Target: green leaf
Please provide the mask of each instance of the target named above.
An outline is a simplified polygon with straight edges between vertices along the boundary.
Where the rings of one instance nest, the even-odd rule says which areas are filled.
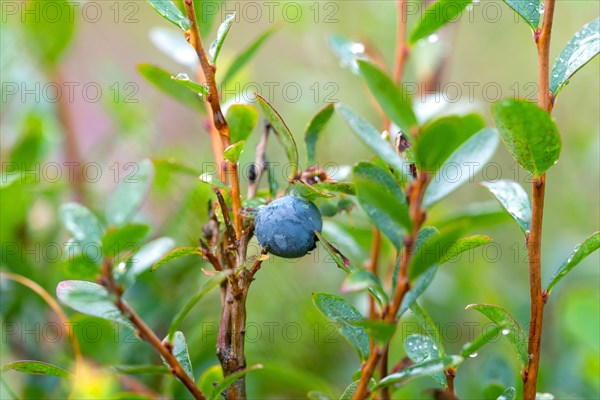
[[[410,164],[404,160],[395,152],[390,143],[381,138],[380,133],[369,123],[350,109],[342,104],[337,102],[336,109],[343,117],[361,141],[372,151],[379,157],[398,172],[407,180],[411,179]]]
[[[516,389],[513,387],[509,387],[502,393],[503,394],[496,399],[498,400],[515,400],[516,396]]]
[[[359,382],[360,381],[354,381],[345,389],[339,400],[352,400],[353,397]],[[375,387],[375,381],[372,377],[368,385],[368,389],[371,390]]]
[[[153,271],[164,264],[172,260],[180,258],[185,256],[192,255],[197,255],[202,256],[203,254],[202,250],[198,247],[181,247],[173,250],[168,253],[161,258],[151,267],[151,271]]]
[[[400,186],[389,172],[372,163],[360,162],[353,168],[353,179],[356,186],[358,201],[371,220],[391,241],[399,250],[402,246],[403,240],[403,232],[410,232],[412,227],[406,198]]]
[[[409,137],[413,137],[418,129],[418,125],[417,120],[412,108],[412,102],[410,96],[380,69],[370,62],[358,60],[359,73],[365,81],[371,92],[386,115],[401,129],[403,133]]]
[[[448,247],[444,252],[442,256],[437,263],[441,265],[454,259],[464,252],[469,251],[486,244],[493,240],[491,237],[483,235],[474,235],[464,238],[460,239],[448,246]]]
[[[420,20],[411,33],[409,40],[410,44],[414,44],[419,40],[427,37],[435,32],[440,28],[445,25],[456,20],[457,18],[468,5],[472,3],[472,0],[439,0],[429,7],[422,16]]]
[[[466,343],[463,347],[461,351],[461,355],[464,359],[470,356],[476,356],[478,351],[486,344],[496,338],[499,333],[506,332],[507,335],[509,331],[506,327],[507,325],[505,320],[501,323],[496,325],[491,329],[484,329],[482,333],[471,342]]]
[[[215,40],[210,44],[209,51],[210,61],[212,65],[216,65],[217,60],[223,44],[228,33],[235,19],[235,12],[226,16],[224,20],[219,27],[217,33]]]
[[[109,225],[120,226],[128,222],[134,217],[141,205],[151,185],[154,172],[154,166],[150,160],[146,159],[137,164],[132,164],[136,167],[133,172],[124,178],[107,202],[105,213]]]
[[[209,400],[216,400],[220,398],[222,393],[229,387],[239,379],[246,375],[248,373],[255,370],[262,369],[263,367],[261,364],[257,364],[235,373],[228,376],[214,388],[211,395],[209,396]]]
[[[148,243],[126,261],[119,264],[114,271],[115,279],[127,287],[131,286],[135,281],[137,277],[148,270],[171,250],[175,246],[175,242],[171,238],[163,237]]]
[[[338,296],[322,293],[313,293],[313,301],[319,310],[328,318],[337,324],[340,332],[349,342],[357,352],[361,360],[367,360],[370,350],[369,337],[365,329],[353,325],[354,322],[364,321],[364,319],[358,311],[344,299]]]
[[[25,37],[24,43],[30,47],[41,66],[52,68],[58,64],[72,40],[75,30],[75,24],[74,17],[77,13],[74,4],[67,0],[52,0],[52,3],[42,0],[31,0],[22,4],[23,8],[21,18],[24,23],[23,30]],[[25,13],[26,10],[33,10],[33,13]]]
[[[183,307],[173,318],[168,331],[167,340],[171,342],[175,333],[183,321],[196,304],[208,293],[213,289],[219,286],[228,276],[232,274],[232,271],[219,271],[202,285],[201,290],[187,301]]]
[[[252,105],[238,104],[233,104],[228,109],[226,115],[226,120],[229,126],[231,143],[235,143],[239,141],[246,140],[255,128],[259,117],[258,111]]]
[[[525,235],[529,234],[531,221],[531,208],[527,194],[520,184],[509,180],[502,180],[494,182],[483,182],[482,185],[489,189],[499,202],[518,224],[525,234]]]
[[[431,338],[426,335],[414,334],[408,336],[404,342],[404,348],[408,357],[417,365],[433,360],[437,360],[440,358],[438,346],[433,342]],[[446,386],[446,379],[443,371],[437,371],[432,374],[433,379],[441,385]]]
[[[286,191],[287,194],[290,195],[298,196],[310,201],[313,201],[318,198],[330,198],[334,197],[334,195],[321,190],[312,185],[307,184],[303,181],[298,181],[290,184]]]
[[[234,60],[227,70],[223,79],[222,80],[222,85],[230,81],[253,57],[266,41],[276,30],[275,28],[266,31],[253,42],[243,51],[234,58]]]
[[[232,163],[237,164],[238,161],[244,149],[246,143],[243,139],[227,147],[224,151],[224,158],[228,161]]]
[[[229,192],[229,188],[226,184],[219,180],[219,178],[214,174],[208,173],[204,173],[199,176],[199,180],[203,183],[207,184],[214,188],[222,189]]]
[[[539,0],[504,0],[504,2],[518,14],[531,28],[534,32],[536,30],[539,24],[540,20],[540,16],[544,6]]]
[[[463,231],[470,231],[474,229],[491,226],[506,221],[509,217],[505,210],[501,207],[497,201],[485,201],[487,202],[474,203],[461,207],[460,210],[437,217],[429,219],[430,223],[441,229],[459,229]]]
[[[350,41],[337,36],[331,36],[328,41],[329,45],[333,51],[340,60],[342,67],[349,67],[352,72],[356,74],[358,73],[358,66],[357,61],[360,60],[369,60],[368,59],[365,53],[365,45],[359,42]]]
[[[429,315],[419,304],[415,302],[411,305],[410,309],[415,317],[419,322],[423,328],[427,336],[432,342],[432,346],[435,351],[435,358],[443,357],[446,355],[441,336],[439,331],[436,325]]]
[[[68,203],[61,206],[59,213],[61,221],[67,230],[73,235],[73,239],[82,246],[89,244],[99,244],[104,233],[104,230],[95,215],[88,209],[82,205],[77,203]]]
[[[600,232],[595,232],[583,242],[575,247],[575,248],[571,254],[560,266],[552,278],[546,290],[547,295],[549,295],[558,282],[559,282],[577,265],[600,247]]]
[[[197,111],[204,112],[206,111],[206,107],[202,98],[195,93],[186,88],[182,87],[181,83],[171,79],[172,74],[158,67],[150,64],[138,64],[138,70],[141,76],[161,91],[183,104]]]
[[[159,375],[171,375],[170,369],[164,366],[158,365],[117,365],[110,368],[119,374],[132,375],[140,375],[144,374]]]
[[[181,365],[183,369],[192,380],[195,380],[192,366],[185,337],[183,333],[177,330],[174,335],[173,342],[173,346],[171,351],[173,355]],[[165,366],[169,367],[169,365],[161,355],[161,357]]]
[[[173,81],[195,93],[195,94],[204,96],[206,99],[209,95],[209,91],[208,87],[204,84],[200,84],[192,81],[186,73],[180,73],[175,76],[172,75],[171,78]]]
[[[344,279],[339,291],[347,293],[364,291],[366,290],[373,289],[374,298],[378,301],[381,306],[385,305],[390,301],[384,289],[381,280],[376,275],[365,269],[360,269],[351,273]]]
[[[125,251],[133,251],[137,250],[139,244],[146,238],[150,231],[150,226],[142,224],[130,224],[117,228],[110,228],[102,238],[102,252],[105,257],[113,257]]]
[[[492,108],[492,114],[501,136],[508,150],[516,161],[526,170],[539,177],[557,162],[561,148],[561,139],[557,128],[550,115],[535,104],[523,100],[513,99],[506,99],[495,104]]]
[[[597,56],[600,51],[600,36],[598,33],[600,30],[600,17],[582,27],[567,44],[555,62],[550,75],[550,89],[555,98],[565,85],[568,84],[570,78],[580,69]]]
[[[295,177],[298,170],[298,150],[293,135],[279,114],[270,103],[267,102],[264,98],[257,94],[255,95],[261,108],[265,116],[271,124],[276,134],[283,146],[286,152],[288,160],[291,166],[290,179]]]
[[[411,287],[411,288],[404,296],[402,304],[398,313],[398,318],[400,317],[409,309],[415,304],[417,300],[424,292],[433,280],[438,269],[438,266],[433,266],[420,276]]]
[[[423,203],[426,207],[430,207],[458,188],[466,182],[472,182],[475,176],[486,164],[494,154],[499,142],[498,136],[496,130],[489,128],[484,128],[468,139],[459,147],[445,160],[428,185],[425,192]]]
[[[429,269],[445,260],[447,256],[456,245],[460,233],[458,230],[454,230],[441,234],[435,235],[422,244],[414,253],[409,265],[409,277],[411,281],[413,281]]]
[[[103,286],[90,282],[84,281],[68,280],[59,283],[56,290],[56,294],[60,301],[77,311],[87,315],[93,316],[119,323],[134,329],[131,323],[121,312],[116,306],[112,297]]]
[[[305,140],[307,151],[307,162],[309,166],[314,164],[315,160],[316,146],[317,141],[320,134],[325,128],[333,115],[334,109],[334,103],[329,103],[317,112],[309,122],[305,130]]]
[[[348,259],[326,239],[322,236],[323,235],[316,230],[315,234],[319,240],[319,241],[324,247],[329,256],[332,258],[339,268],[348,273],[355,271],[357,271],[357,268],[353,267],[350,263]]]
[[[406,381],[410,379],[431,375],[437,372],[443,371],[446,367],[455,364],[461,357],[453,356],[455,357],[446,357],[438,359],[429,360],[422,363],[413,365],[403,369],[396,373],[393,373],[380,380],[375,387],[374,390],[389,386]]]
[[[470,114],[463,116],[447,116],[436,119],[427,123],[421,130],[418,140],[415,144],[415,154],[417,164],[424,170],[431,173],[438,171],[451,156],[457,157],[459,161],[475,161],[463,159],[470,154],[466,154],[464,157],[459,154],[453,154],[464,143],[475,134],[484,128],[484,120],[478,114]],[[467,145],[466,150],[473,151],[473,147],[483,144],[487,144],[487,141],[481,140],[476,140]],[[483,135],[483,139],[491,140],[492,133],[489,132]]]
[[[168,0],[147,0],[148,2],[157,13],[170,22],[181,28],[184,32],[190,29],[190,23],[188,19],[175,5],[172,1]]]
[[[202,172],[194,167],[180,161],[169,158],[167,159],[161,159],[154,158],[152,161],[155,167],[157,176],[160,173],[179,173],[197,178]]]
[[[332,192],[336,192],[351,195],[356,195],[356,189],[354,184],[350,182],[321,182],[313,185],[316,189],[321,189]]]
[[[364,328],[367,332],[370,337],[380,346],[385,346],[393,336],[396,330],[396,325],[379,320],[365,320],[361,321],[355,322],[352,325]]]
[[[515,350],[521,362],[522,369],[526,366],[528,362],[527,341],[525,336],[518,324],[510,314],[504,309],[498,306],[482,304],[471,304],[466,307],[466,309],[475,309],[487,317],[493,322],[502,327],[502,329],[508,331],[505,335]]]
[[[32,375],[38,375],[55,376],[65,378],[71,378],[72,374],[65,370],[57,366],[39,361],[25,360],[21,360],[4,365],[0,370],[3,373],[10,370]]]

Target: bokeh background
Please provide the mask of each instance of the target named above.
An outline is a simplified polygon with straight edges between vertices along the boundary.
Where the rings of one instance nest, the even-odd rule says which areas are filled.
[[[1,37],[2,109],[0,113],[2,173],[17,160],[35,171],[35,183],[0,185],[1,269],[28,276],[54,295],[56,284],[72,275],[50,243],[64,243],[69,237],[56,219],[59,205],[75,196],[64,162],[68,159],[65,120],[71,123],[80,159],[102,173],[98,179],[85,184],[85,205],[100,212],[118,180],[128,172],[128,164],[146,158],[172,158],[200,168],[211,168],[212,157],[203,114],[173,100],[145,81],[136,70],[140,63],[153,63],[173,73],[184,72],[195,78],[194,65],[178,63],[157,42],[179,32],[141,0],[75,2],[72,41],[54,68],[36,56],[25,1],[2,1]],[[204,42],[211,43],[220,20],[233,11],[238,16],[222,50],[222,70],[254,39],[274,25],[278,29],[252,60],[225,88],[224,101],[252,101],[251,92],[260,92],[278,109],[301,145],[304,128],[313,114],[327,102],[340,100],[382,127],[382,118],[360,80],[341,64],[327,44],[332,34],[364,43],[369,54],[392,69],[397,19],[395,1],[329,1],[217,2],[217,19]],[[248,364],[263,363],[266,369],[248,375],[250,396],[257,399],[302,398],[313,388],[338,397],[360,367],[357,355],[311,302],[312,292],[338,293],[343,274],[320,249],[300,260],[269,259],[260,272],[248,298]],[[481,112],[489,122],[490,104],[502,98],[516,96],[536,99],[536,52],[529,27],[499,0],[474,3],[459,21],[413,49],[404,80],[418,84],[442,64],[438,98],[425,103],[419,94],[414,103],[425,114],[452,110]],[[597,58],[581,71],[563,91],[553,112],[564,141],[559,163],[548,175],[543,243],[543,277],[546,282],[574,246],[599,228],[599,110],[600,76]],[[463,308],[472,302],[503,305],[526,329],[529,298],[525,246],[518,226],[504,217],[487,225],[473,227],[472,232],[492,235],[494,242],[442,267],[420,302],[439,326],[449,354],[457,351],[486,325],[483,317]],[[554,292],[545,311],[540,389],[563,399],[600,399],[600,259],[596,253],[585,260]],[[122,379],[109,366],[161,363],[151,348],[128,332],[106,321],[69,312],[91,372],[79,382],[90,397],[110,398],[123,391],[129,378],[155,391],[182,398],[189,395],[171,377],[139,375]],[[56,316],[33,291],[6,280],[1,280],[2,365],[18,359],[37,359],[70,368],[74,359],[68,342],[56,337]],[[192,178],[160,172],[139,218],[153,225],[152,237],[171,236],[179,246],[195,245],[206,217],[210,191]],[[200,271],[204,264],[193,258],[184,258],[142,276],[126,297],[155,331],[164,334],[173,315],[207,278]],[[506,386],[520,385],[518,361],[506,340],[498,340],[462,366],[455,381],[458,396],[467,399],[491,398],[486,389],[491,383]],[[431,218],[439,221],[472,203],[489,202],[492,196],[476,182],[501,178],[518,180],[529,190],[528,177],[500,145],[491,167],[432,209]],[[218,362],[214,353],[220,309],[217,290],[202,300],[182,327],[186,335],[196,375]],[[342,180],[349,165],[372,156],[336,116],[318,144],[317,162]],[[324,233],[358,266],[368,260],[372,233],[365,217],[358,209],[327,220]],[[550,57],[554,58],[579,28],[599,15],[600,3],[586,0],[558,0]],[[3,372],[0,398],[62,398],[69,394],[69,381]],[[395,393],[394,398],[427,398],[434,381],[426,377],[409,383]],[[393,343],[391,363],[402,359],[402,337],[418,328],[409,316]],[[260,126],[252,136],[240,164],[252,163]],[[285,154],[274,140],[268,150],[270,161],[284,163]],[[385,271],[394,262],[389,243],[385,243],[380,268]],[[361,310],[366,310],[366,295],[343,295]],[[419,2],[414,2],[408,19],[409,29],[420,16]],[[56,163],[64,174],[59,180],[49,168]],[[55,101],[52,88],[61,87],[61,101]],[[75,88],[70,97],[65,82]],[[185,49],[177,53],[186,61]]]

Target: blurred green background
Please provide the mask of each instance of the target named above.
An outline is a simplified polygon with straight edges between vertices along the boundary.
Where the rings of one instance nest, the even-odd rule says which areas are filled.
[[[66,121],[71,124],[81,162],[91,165],[90,176],[101,176],[85,184],[85,205],[101,211],[109,194],[130,170],[128,164],[146,158],[173,158],[199,168],[211,168],[212,156],[202,114],[171,99],[144,80],[137,72],[138,63],[153,63],[173,73],[184,72],[195,78],[195,70],[173,60],[156,45],[168,32],[180,34],[142,1],[75,2],[70,43],[65,26],[36,24],[27,10],[38,13],[41,23],[52,11],[30,2],[2,1],[1,49],[2,110],[0,115],[3,181],[0,185],[1,268],[33,279],[54,295],[57,282],[71,278],[53,244],[63,245],[68,236],[57,220],[58,205],[73,198],[73,184],[67,176]],[[397,17],[394,1],[313,1],[237,2],[217,3],[216,21],[205,41],[210,43],[223,16],[235,11],[238,15],[220,56],[223,69],[253,40],[272,25],[278,28],[253,61],[224,88],[224,100],[252,100],[251,94],[240,94],[241,89],[263,94],[283,116],[300,145],[304,127],[313,114],[327,102],[340,101],[349,105],[380,127],[383,121],[360,80],[340,64],[326,42],[332,34],[365,43],[368,52],[392,67]],[[248,302],[248,364],[263,363],[266,369],[248,375],[251,399],[302,398],[313,388],[338,397],[360,367],[357,355],[312,303],[311,292],[338,293],[343,274],[320,248],[297,262],[275,259],[266,262],[251,290]],[[404,77],[408,83],[421,81],[443,58],[439,100],[426,103],[418,95],[413,102],[426,114],[451,109],[480,111],[488,121],[491,103],[509,96],[536,98],[536,52],[530,30],[500,0],[475,3],[460,19],[429,41],[415,46]],[[564,141],[560,162],[548,175],[543,243],[543,275],[546,282],[574,246],[599,228],[600,73],[597,58],[581,71],[563,91],[553,112]],[[473,233],[490,234],[495,242],[442,267],[421,302],[439,326],[449,353],[457,351],[485,326],[484,318],[463,308],[469,303],[494,303],[508,309],[525,329],[528,319],[528,281],[525,246],[517,226],[506,219],[499,225],[473,228]],[[600,399],[600,259],[596,253],[585,260],[554,292],[545,313],[540,391],[553,393],[560,399]],[[2,279],[2,365],[17,359],[38,359],[69,368],[73,359],[69,344],[55,339],[57,318],[33,291]],[[92,373],[80,382],[90,397],[107,398],[130,389],[131,382],[116,375],[108,366],[161,363],[150,347],[110,322],[70,313]],[[195,245],[207,215],[208,190],[190,178],[159,172],[140,219],[153,223],[153,236],[171,236],[179,246]],[[127,300],[161,336],[175,313],[205,279],[197,258],[183,258],[144,276],[127,294]],[[455,381],[460,399],[488,398],[483,390],[493,381],[502,386],[520,385],[518,362],[506,340],[499,340],[462,366]],[[220,309],[217,291],[206,297],[183,324],[196,374],[218,363],[214,352]],[[334,177],[343,179],[345,167],[372,156],[336,116],[318,144],[317,162],[334,170]],[[369,257],[371,232],[365,216],[357,209],[327,220],[324,233],[358,266]],[[600,13],[600,3],[586,0],[557,1],[551,55],[554,59],[574,33]],[[69,392],[68,381],[6,372],[1,377],[20,398],[64,398]],[[475,182],[460,189],[432,210],[431,217],[440,220],[474,202],[491,201],[491,195]],[[500,145],[491,167],[480,173],[476,180],[512,178],[529,187],[527,175]],[[184,398],[188,395],[179,383],[168,377],[138,375],[133,378],[154,391]],[[434,380],[426,378],[413,381],[394,393],[394,398],[428,398]],[[392,347],[390,362],[395,365],[402,357],[402,334],[414,333],[415,323],[409,316]],[[33,171],[34,182],[12,183],[5,179],[15,162]],[[53,67],[51,54],[40,58],[39,41],[54,42],[68,46]],[[254,161],[253,149],[259,137],[260,123],[241,159],[242,166]],[[270,161],[284,163],[285,154],[274,140],[268,150]],[[388,270],[394,259],[388,242],[379,269]],[[345,295],[359,309],[366,310],[366,295]],[[409,28],[419,16],[418,1],[410,5]],[[0,399],[12,397],[4,383],[0,388]],[[61,100],[55,101],[54,88],[60,87]],[[63,177],[54,178],[57,165]]]

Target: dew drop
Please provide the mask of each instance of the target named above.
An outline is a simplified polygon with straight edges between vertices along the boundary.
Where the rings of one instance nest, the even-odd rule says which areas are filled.
[[[361,43],[360,43],[355,42],[350,45],[350,51],[354,54],[361,54],[365,52],[365,46]]]
[[[507,335],[511,332],[510,331],[509,329],[504,329],[501,331],[502,335],[506,336]]]
[[[438,41],[439,40],[439,36],[437,34],[433,34],[429,36],[428,35],[427,41],[430,43],[434,43]]]
[[[183,73],[178,73],[175,78],[176,80],[185,81],[189,81],[190,79],[188,75],[189,74]]]
[[[468,356],[471,358],[476,358],[478,355],[478,353],[476,352],[471,354]]]
[[[539,14],[543,14],[545,11],[545,7],[544,3],[540,3],[540,6],[539,4],[538,10]]]

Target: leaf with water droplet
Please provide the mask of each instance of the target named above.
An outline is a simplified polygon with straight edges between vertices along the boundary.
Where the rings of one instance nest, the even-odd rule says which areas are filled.
[[[430,337],[423,335],[417,334],[415,335],[411,335],[407,337],[404,343],[404,348],[407,355],[415,364],[421,364],[428,361],[438,359],[442,357],[439,353],[439,348]],[[443,371],[437,371],[432,374],[432,378],[442,386],[446,386],[446,380]]]
[[[337,36],[330,37],[328,42],[330,47],[339,59],[342,67],[348,67],[353,73],[358,74],[358,67],[357,60],[369,60],[365,53],[365,47],[363,43],[351,41]]]
[[[513,387],[509,387],[496,399],[499,400],[514,400],[516,397],[516,389]]]
[[[65,378],[70,378],[74,376],[69,372],[60,367],[47,363],[39,361],[27,360],[22,360],[20,361],[16,361],[5,365],[0,369],[0,373],[12,370],[22,373],[33,375],[54,376]]]
[[[525,234],[528,234],[530,230],[531,218],[531,208],[527,194],[520,184],[509,180],[500,180],[495,182],[483,182],[482,185],[486,187],[496,198],[500,203],[518,224]]]
[[[375,390],[398,383],[404,382],[410,379],[430,375],[439,372],[443,372],[445,367],[455,365],[461,361],[461,358],[457,356],[451,356],[442,358],[430,360],[405,368],[396,373],[393,373],[382,379],[376,385],[373,390]]]
[[[531,28],[534,32],[536,30],[539,24],[540,20],[540,16],[543,12],[543,4],[538,0],[504,0],[504,2],[518,14]]]
[[[515,160],[526,170],[539,177],[557,162],[561,151],[561,139],[556,125],[551,116],[537,105],[527,101],[518,99],[506,99],[495,104],[492,108],[492,115],[504,144]]]
[[[461,351],[461,356],[464,358],[469,357],[473,358],[477,356],[477,352],[486,344],[496,338],[499,333],[506,331],[506,335],[511,331],[506,328],[509,324],[505,321],[501,321],[500,323],[495,325],[490,329],[484,328],[482,333],[478,336],[471,342],[466,343],[463,347]]]
[[[413,30],[410,36],[409,43],[414,44],[419,40],[429,36],[448,23],[456,21],[458,17],[468,5],[472,3],[472,0],[439,0],[427,9]]]
[[[575,248],[571,254],[562,264],[552,278],[546,290],[547,294],[549,295],[558,282],[564,278],[571,270],[588,256],[597,250],[600,246],[600,232],[595,232],[583,242],[575,247]]]
[[[205,84],[201,84],[191,81],[189,77],[186,73],[180,73],[175,76],[171,76],[172,80],[189,89],[203,96],[208,97],[209,93],[208,88]]]
[[[188,19],[175,5],[172,1],[168,0],[147,0],[147,1],[157,13],[170,22],[181,28],[184,32],[190,29],[190,23]]]
[[[600,53],[600,16],[594,20],[582,28],[567,44],[557,59],[552,69],[550,81],[550,90],[556,97],[572,76],[590,61]]]
[[[365,360],[369,357],[370,348],[369,337],[365,329],[354,325],[355,322],[365,321],[364,317],[354,307],[341,297],[335,295],[323,293],[313,293],[313,302],[322,313],[329,319],[337,324],[339,330],[357,352],[361,360]]]
[[[515,319],[503,308],[495,305],[481,304],[471,304],[466,307],[466,309],[475,309],[487,317],[502,329],[509,329],[509,333],[506,336],[516,352],[521,362],[522,369],[527,365],[528,361],[527,343],[525,335]]]
[[[215,40],[211,44],[209,48],[209,54],[211,58],[211,64],[215,66],[219,54],[226,37],[234,21],[235,17],[235,13],[233,13],[226,16],[226,17],[219,27],[217,33]]]

